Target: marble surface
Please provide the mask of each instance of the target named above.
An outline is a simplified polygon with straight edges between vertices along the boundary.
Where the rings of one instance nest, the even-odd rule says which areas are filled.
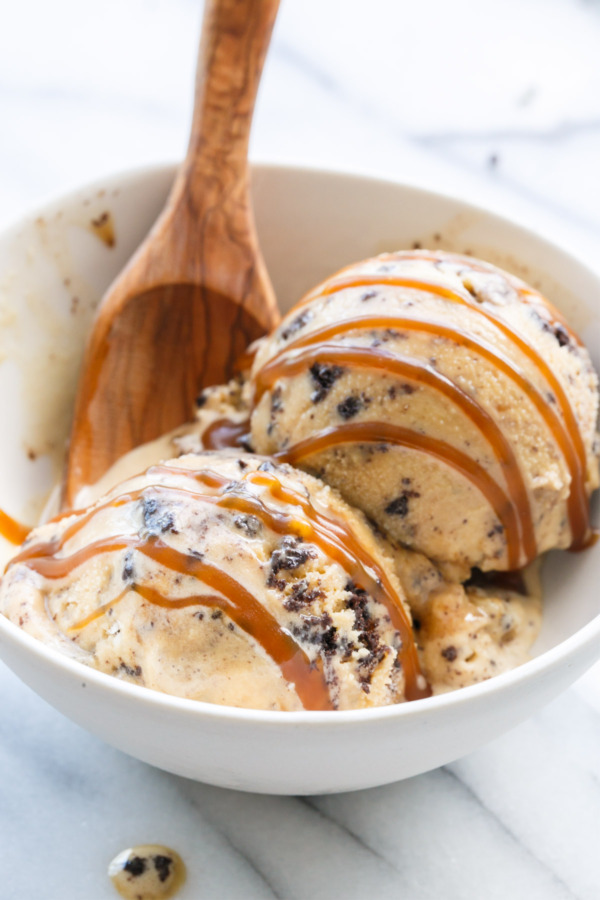
[[[593,670],[537,716],[494,743],[444,769],[393,786],[346,795],[297,799],[245,795],[187,782],[145,766],[102,744],[50,709],[0,665],[0,831],[4,860],[0,894],[4,900],[104,900],[116,896],[105,874],[110,858],[130,843],[160,842],[172,845],[186,860],[190,876],[180,898],[384,898],[461,900],[465,897],[594,900],[600,896],[600,667]],[[283,0],[258,104],[252,143],[252,158],[370,173],[444,190],[490,207],[536,228],[597,268],[600,237],[600,182],[597,165],[600,148],[600,3],[596,0],[427,0],[413,5],[393,0]],[[116,170],[180,157],[185,145],[200,5],[190,0],[107,0],[95,5],[68,0],[22,0],[5,8],[0,33],[0,225],[53,195]]]

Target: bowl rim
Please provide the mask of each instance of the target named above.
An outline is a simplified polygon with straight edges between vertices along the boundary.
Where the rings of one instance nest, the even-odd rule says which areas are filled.
[[[113,692],[151,708],[166,709],[184,714],[188,718],[210,719],[218,721],[261,723],[284,728],[301,724],[322,727],[364,722],[414,719],[440,708],[451,710],[458,706],[510,689],[530,680],[540,678],[562,664],[568,665],[570,657],[577,652],[594,649],[600,657],[600,614],[560,643],[513,669],[476,684],[415,701],[357,710],[315,711],[308,710],[292,711],[264,710],[215,704],[176,696],[121,680],[66,655],[24,631],[0,613],[0,648],[5,637],[21,651],[38,658],[46,665],[55,666],[80,683]],[[267,162],[251,162],[251,170],[258,172],[276,171],[285,174],[317,175],[338,180],[359,181],[398,188],[432,200],[443,200],[459,204],[464,211],[473,212],[538,242],[547,252],[561,256],[597,283],[600,297],[600,276],[585,263],[543,235],[502,215],[450,193],[375,175],[317,167],[279,164]],[[33,209],[22,213],[16,221],[0,230],[0,244],[20,231],[29,220],[51,216],[55,207],[75,204],[80,196],[117,184],[174,174],[178,163],[164,163],[131,168],[107,175],[64,193],[55,195]],[[586,552],[600,552],[591,548]]]

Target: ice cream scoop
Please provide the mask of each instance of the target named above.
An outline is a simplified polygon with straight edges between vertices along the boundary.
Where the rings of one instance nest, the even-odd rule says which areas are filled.
[[[429,559],[382,538],[330,488],[305,473],[254,455],[202,451],[152,465],[147,471],[107,490],[93,505],[34,530],[0,584],[0,611],[30,634],[86,664],[121,679],[178,696],[225,705],[283,710],[308,709],[352,709],[386,705],[483,681],[525,662],[540,625],[540,594],[534,573],[510,582],[465,586],[448,583]],[[144,449],[147,455],[160,449],[156,443]]]
[[[344,709],[383,705],[428,695],[428,687],[420,671],[409,610],[389,557],[360,514],[354,512],[329,488],[308,475],[253,455],[225,453],[188,455],[154,467],[116,487],[87,510],[68,515],[34,530],[20,553],[11,562],[0,588],[0,606],[5,614],[35,636],[101,671],[171,694],[216,703],[260,709]]]
[[[259,348],[252,372],[255,408],[252,417],[252,442],[257,452],[273,454],[316,474],[340,490],[347,501],[364,511],[385,533],[428,556],[454,578],[463,580],[473,566],[485,570],[519,569],[551,547],[582,547],[589,539],[589,494],[599,484],[595,427],[598,408],[598,380],[585,348],[557,311],[531,286],[485,262],[450,254],[416,251],[388,254],[348,267],[311,291]]]

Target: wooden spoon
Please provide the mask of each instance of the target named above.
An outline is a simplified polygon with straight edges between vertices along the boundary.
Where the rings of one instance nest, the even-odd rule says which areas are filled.
[[[95,482],[125,452],[191,419],[195,400],[201,387],[226,381],[233,373],[235,360],[250,342],[275,327],[279,318],[275,298],[258,245],[249,194],[248,143],[254,103],[279,0],[207,0],[200,46],[193,120],[188,151],[173,186],[165,208],[148,237],[101,301],[85,353],[75,407],[63,494],[68,507],[81,487]]]

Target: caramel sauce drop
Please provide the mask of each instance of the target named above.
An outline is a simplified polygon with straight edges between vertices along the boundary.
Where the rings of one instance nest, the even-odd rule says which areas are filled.
[[[31,528],[20,523],[0,509],[0,535],[12,544],[19,545],[23,543],[31,531]]]
[[[248,419],[240,423],[225,418],[214,421],[204,431],[201,436],[204,447],[209,450],[219,450],[233,448],[243,448],[249,437],[250,424]]]

